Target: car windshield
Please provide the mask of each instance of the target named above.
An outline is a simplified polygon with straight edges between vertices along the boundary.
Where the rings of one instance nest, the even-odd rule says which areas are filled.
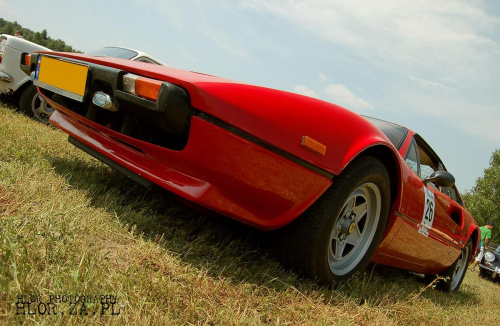
[[[395,147],[399,150],[403,143],[406,136],[408,132],[408,129],[399,125],[389,122],[371,117],[363,116],[366,119],[382,131],[389,139]]]
[[[86,54],[95,55],[99,55],[113,57],[117,58],[130,59],[138,55],[138,52],[128,49],[121,48],[115,47],[104,47],[104,48],[86,53]]]

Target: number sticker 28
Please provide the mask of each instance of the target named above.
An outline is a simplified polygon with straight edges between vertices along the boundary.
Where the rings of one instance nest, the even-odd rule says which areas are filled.
[[[433,192],[431,191],[426,187],[424,187],[425,195],[425,203],[422,221],[421,224],[427,227],[427,228],[431,228],[434,220],[435,210],[435,200]]]

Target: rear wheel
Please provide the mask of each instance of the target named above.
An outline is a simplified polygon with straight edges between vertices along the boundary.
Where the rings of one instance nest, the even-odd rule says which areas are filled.
[[[335,178],[333,184],[325,193],[306,213],[284,229],[278,242],[277,250],[285,266],[296,270],[306,276],[320,281],[326,284],[331,284],[350,277],[355,273],[364,269],[369,262],[381,239],[387,221],[390,205],[390,194],[389,175],[384,165],[376,159],[370,156],[361,156],[349,165],[342,174]]]
[[[453,292],[458,290],[463,280],[466,273],[467,269],[472,253],[472,242],[469,240],[466,245],[462,250],[459,256],[455,262],[449,267],[438,275],[443,277],[445,279],[440,279],[437,283],[437,288],[446,292]]]

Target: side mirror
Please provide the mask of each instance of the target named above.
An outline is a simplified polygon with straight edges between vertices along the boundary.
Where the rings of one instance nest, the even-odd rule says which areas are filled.
[[[430,182],[434,183],[436,186],[445,187],[451,187],[455,184],[455,180],[454,176],[450,173],[446,171],[436,171],[429,176],[429,177],[422,181],[426,184]]]

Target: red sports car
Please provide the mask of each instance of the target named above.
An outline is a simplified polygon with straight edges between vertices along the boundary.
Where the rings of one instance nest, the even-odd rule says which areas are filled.
[[[72,144],[145,186],[156,184],[195,204],[263,230],[279,229],[277,249],[283,263],[304,275],[328,284],[340,281],[363,269],[370,261],[426,274],[446,276],[439,284],[446,292],[459,289],[479,237],[477,225],[466,209],[454,184],[454,179],[433,150],[419,135],[404,127],[391,123],[361,116],[331,103],[291,93],[236,82],[204,74],[115,58],[69,53],[39,53],[24,56],[20,66],[31,76],[40,93],[56,110],[50,120],[52,124],[67,133]]]

